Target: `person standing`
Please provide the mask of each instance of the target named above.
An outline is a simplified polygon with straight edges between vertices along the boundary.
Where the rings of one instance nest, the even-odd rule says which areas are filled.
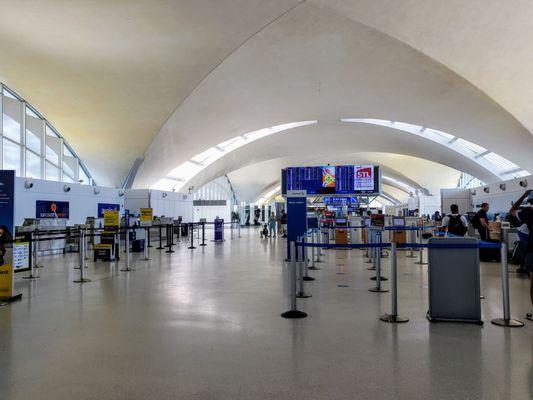
[[[533,207],[528,207],[520,208],[524,200],[528,197],[528,203],[533,204],[533,191],[528,190],[515,202],[509,212],[511,222],[515,227],[519,227],[524,224],[528,226],[529,233],[527,241],[527,247],[523,268],[529,273],[530,281],[530,294],[532,306],[533,306],[533,234],[532,236],[533,228]],[[531,312],[526,315],[526,319],[533,320],[533,312]]]
[[[284,209],[281,212],[280,220],[282,235],[283,239],[287,237],[287,215]]]
[[[269,221],[269,237],[276,237],[276,217],[274,212],[272,212]]]
[[[487,213],[489,210],[489,204],[484,201],[481,206],[480,210],[476,213],[472,220],[472,224],[474,228],[478,231],[481,241],[487,241],[489,238],[489,233],[490,233],[488,220]]]
[[[451,235],[456,236],[464,237],[467,231],[468,223],[466,219],[463,215],[459,214],[459,208],[457,204],[452,204],[450,208],[451,214],[446,215],[442,221],[442,227],[445,228],[446,232]]]

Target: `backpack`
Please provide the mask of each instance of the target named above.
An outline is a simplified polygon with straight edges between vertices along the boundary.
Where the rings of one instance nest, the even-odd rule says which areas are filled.
[[[448,232],[453,235],[459,236],[463,236],[467,233],[467,228],[463,223],[461,219],[461,215],[455,215],[455,216],[450,214],[449,217],[448,228]]]

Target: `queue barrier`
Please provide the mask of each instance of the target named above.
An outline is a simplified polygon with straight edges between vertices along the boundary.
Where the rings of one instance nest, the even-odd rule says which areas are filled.
[[[393,242],[383,243],[377,242],[362,244],[338,244],[306,242],[305,238],[299,238],[300,240],[290,242],[291,252],[291,257],[288,270],[290,283],[289,288],[290,309],[281,316],[285,318],[306,318],[308,314],[297,309],[297,286],[300,285],[300,293],[306,293],[303,289],[303,274],[300,273],[299,283],[296,266],[303,251],[297,252],[296,248],[305,248],[310,247],[338,249],[362,249],[367,248],[379,251],[384,248],[391,248],[391,313],[380,316],[380,320],[390,323],[401,323],[408,322],[408,318],[398,315],[397,287],[397,248],[408,248],[465,249],[500,248],[502,253],[501,269],[502,281],[503,318],[497,318],[490,321],[495,325],[506,327],[524,327],[524,322],[511,318],[510,312],[509,287],[507,256],[507,248],[505,243],[497,243],[480,241],[471,244],[463,243],[459,244],[417,243],[407,243],[397,244]],[[380,269],[376,268],[377,277],[376,281],[380,284]],[[377,292],[383,292],[379,290],[371,290]],[[311,297],[307,295],[299,298]],[[382,259],[377,256],[373,259]]]

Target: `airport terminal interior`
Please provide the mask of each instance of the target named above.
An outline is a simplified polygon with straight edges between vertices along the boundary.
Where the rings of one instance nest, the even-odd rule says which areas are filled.
[[[129,0],[0,0],[0,357],[0,400],[142,399],[533,399],[533,2],[523,0]]]

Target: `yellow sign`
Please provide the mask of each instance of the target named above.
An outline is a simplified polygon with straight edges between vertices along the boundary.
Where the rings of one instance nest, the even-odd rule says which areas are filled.
[[[104,211],[104,227],[119,227],[119,211],[111,210],[108,210]]]
[[[140,225],[143,226],[149,226],[152,224],[153,216],[153,209],[151,208],[140,208]]]
[[[14,278],[13,269],[11,264],[6,264],[1,266],[0,267],[0,299],[9,299],[13,297],[14,287]]]
[[[112,245],[110,244],[96,244],[92,247],[96,250],[103,250],[101,249],[107,250],[112,248]]]

